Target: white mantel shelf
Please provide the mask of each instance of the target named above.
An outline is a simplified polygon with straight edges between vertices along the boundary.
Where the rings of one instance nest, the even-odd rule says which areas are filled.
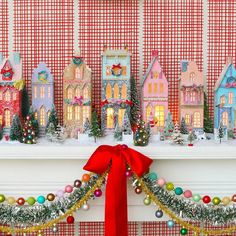
[[[22,145],[24,144],[15,146],[13,145],[0,145],[0,160],[11,159],[34,160],[32,159],[49,160],[63,160],[68,159],[75,160],[87,160],[96,149],[99,146],[84,146],[76,145],[78,146],[66,145],[52,145],[48,146],[40,145]],[[218,159],[236,159],[236,146],[227,146],[223,144],[216,146],[195,146],[191,147],[185,146],[155,146],[139,147],[129,146],[155,160],[170,159],[168,160],[179,159],[194,160],[201,159],[205,160]]]

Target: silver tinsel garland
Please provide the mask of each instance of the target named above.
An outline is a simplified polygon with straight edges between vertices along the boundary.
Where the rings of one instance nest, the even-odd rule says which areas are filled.
[[[26,206],[28,205],[23,206],[4,204],[0,204],[0,225],[12,225],[16,226],[25,227],[34,226],[42,224],[57,218],[62,215],[68,210],[77,202],[84,197],[87,192],[93,187],[100,176],[96,175],[93,175],[88,183],[84,184],[79,188],[75,188],[73,192],[67,196],[56,200],[52,202],[48,202],[42,205],[37,204],[33,206]],[[94,195],[91,195],[91,198],[94,198]]]
[[[162,204],[167,207],[179,217],[187,220],[206,223],[214,225],[224,225],[231,224],[236,222],[236,205],[234,204],[228,206],[218,205],[219,206],[211,205],[205,205],[207,204],[193,202],[192,200],[184,198],[180,196],[175,195],[173,191],[171,192],[157,185],[156,181],[152,181],[147,173],[142,179],[145,183],[149,189]],[[138,181],[135,178],[134,181]]]

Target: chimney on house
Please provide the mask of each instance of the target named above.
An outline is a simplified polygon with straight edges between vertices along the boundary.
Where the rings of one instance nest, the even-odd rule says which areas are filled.
[[[157,57],[158,57],[158,50],[152,50],[152,58]]]

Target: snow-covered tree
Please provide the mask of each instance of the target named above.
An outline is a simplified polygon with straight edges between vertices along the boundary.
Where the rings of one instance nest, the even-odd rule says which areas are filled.
[[[54,125],[54,124],[52,123],[53,122],[49,123],[46,134],[46,138],[50,141],[53,142],[63,143],[65,140],[66,139],[66,135],[64,127],[63,127],[59,125],[57,125],[56,129]]]
[[[31,106],[29,110],[29,115],[28,113],[27,117],[29,116],[31,120],[32,125],[35,133],[35,136],[38,137],[39,133],[39,125],[37,119],[35,117],[34,112],[35,112],[32,106]]]
[[[169,111],[168,113],[165,121],[164,128],[164,136],[166,137],[170,137],[172,135],[174,128],[174,126],[171,113]]]
[[[90,137],[94,137],[94,141],[96,142],[97,138],[102,136],[102,134],[100,126],[98,120],[97,114],[95,110],[94,110],[92,114],[91,125],[91,127],[89,135]]]
[[[183,138],[181,133],[180,132],[178,123],[176,123],[175,126],[174,131],[171,137],[173,143],[181,145],[183,145],[184,142],[184,138]]]
[[[151,125],[149,121],[147,124],[146,130],[148,134],[149,138],[150,138],[152,134]]]
[[[180,130],[181,134],[188,134],[189,133],[187,127],[184,117],[182,117],[181,121]]]
[[[188,139],[189,143],[192,144],[192,143],[195,139],[194,131],[190,131],[190,132],[187,139]]]
[[[204,132],[207,133],[213,133],[214,129],[213,128],[213,122],[210,116],[208,103],[207,100],[207,96],[205,92],[204,94]]]
[[[120,127],[118,122],[116,122],[116,124],[114,134],[114,139],[117,141],[122,141],[122,131]]]
[[[15,114],[13,117],[13,118],[10,130],[10,140],[15,141],[13,140],[17,140],[20,141],[22,137],[22,127],[20,119],[18,115],[19,114]]]
[[[134,145],[137,146],[144,146],[148,145],[149,140],[149,136],[145,127],[145,122],[143,121],[139,118],[137,122],[138,122],[137,125],[137,129],[134,134]]]
[[[56,129],[57,125],[58,127],[59,121],[56,109],[54,103],[52,107],[52,108],[50,112],[50,113],[46,127],[46,131],[49,125],[50,124],[52,123]]]
[[[88,134],[89,134],[91,127],[91,126],[90,122],[88,118],[86,118],[86,119],[83,126],[83,133]]]
[[[234,130],[232,126],[232,122],[233,121],[229,120],[228,131],[227,129],[228,135],[228,137],[232,139],[236,138],[235,137]]]
[[[56,131],[55,127],[53,123],[49,123],[48,128],[46,130],[46,137],[49,141],[53,141],[54,139],[55,131]]]
[[[130,82],[131,98],[132,106],[131,104],[130,113],[130,120],[132,127],[136,126],[139,117],[140,111],[140,101],[137,88],[136,82],[134,76],[132,76]]]
[[[122,128],[125,135],[128,135],[132,134],[132,131],[130,122],[127,112],[125,112],[123,122]]]
[[[218,130],[218,137],[220,140],[220,144],[222,140],[222,139],[224,136],[224,129],[222,121],[221,120]]]

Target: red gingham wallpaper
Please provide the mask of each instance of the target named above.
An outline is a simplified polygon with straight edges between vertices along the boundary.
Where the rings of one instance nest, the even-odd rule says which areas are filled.
[[[4,56],[7,56],[8,54],[8,5],[7,0],[0,0],[0,52],[2,52]]]
[[[139,43],[138,45],[138,26],[139,28],[138,0],[126,1],[128,0],[105,0],[101,1],[87,0],[79,1],[79,47],[81,48],[81,52],[87,63],[91,67],[93,74],[93,102],[99,113],[100,110],[101,95],[101,55],[104,45],[111,49],[118,49],[122,48],[126,45],[128,46],[129,50],[132,54],[132,72],[138,80],[139,53],[138,52]]]
[[[67,63],[68,65],[73,54],[73,24],[74,20],[73,11],[73,0],[62,0],[14,0],[14,43],[15,45],[14,50],[20,52],[23,59],[23,73],[26,80],[29,92],[31,92],[31,81],[32,71],[40,61],[44,61],[51,70],[54,76],[55,86],[55,104],[60,117],[62,121],[62,84],[63,86],[62,79],[63,71]]]
[[[220,0],[222,1],[214,0],[208,0],[209,9],[208,17],[209,16],[208,41],[208,97],[210,108],[213,113],[214,109],[213,107],[214,99],[214,85],[220,74],[226,61],[227,57],[232,57],[233,62],[235,62],[236,52],[236,12],[235,1],[229,0]]]
[[[143,39],[144,43],[143,48],[144,66],[145,71],[151,59],[151,51],[154,49],[158,49],[160,62],[163,68],[165,75],[169,82],[169,108],[172,113],[174,119],[177,120],[178,114],[178,107],[176,106],[178,103],[178,78],[180,71],[180,60],[184,59],[189,60],[195,60],[202,71],[202,35],[203,13],[203,9],[202,0],[175,0],[171,1],[161,0],[144,0],[144,20]]]

